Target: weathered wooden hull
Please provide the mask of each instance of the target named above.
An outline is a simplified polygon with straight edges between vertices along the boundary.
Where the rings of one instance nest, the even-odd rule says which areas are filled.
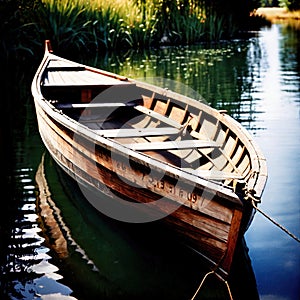
[[[172,154],[171,142],[152,140],[148,143],[122,144],[119,140],[105,137],[108,132],[112,137],[112,130],[100,130],[102,135],[98,135],[99,131],[86,128],[54,106],[44,96],[41,90],[41,82],[45,76],[45,71],[51,55],[47,53],[34,79],[32,87],[40,134],[48,150],[57,163],[71,176],[84,187],[86,198],[101,212],[120,220],[125,216],[134,216],[135,223],[162,219],[176,231],[192,246],[219,270],[220,275],[224,276],[229,273],[233,255],[238,238],[242,235],[249,222],[252,212],[250,207],[244,205],[242,197],[236,194],[238,183],[233,176],[225,178],[221,184],[214,180],[210,180],[196,175],[207,170],[198,169],[197,174],[160,159],[161,153],[155,152],[156,157],[142,151],[149,149],[155,151],[157,147],[164,147]],[[183,97],[169,91],[166,98],[171,96],[178,102],[191,106],[193,111],[199,111],[208,118],[201,120],[200,113],[198,123],[208,124],[210,128],[215,121],[218,122],[213,134],[215,143],[222,138],[222,150],[226,150],[225,142],[232,145],[235,139],[239,144],[232,149],[227,152],[232,154],[222,169],[241,169],[244,178],[243,187],[247,177],[247,185],[254,188],[258,198],[262,192],[266,178],[266,170],[263,155],[246,147],[249,143],[253,149],[252,141],[239,124],[233,122],[229,116],[223,115],[209,108],[205,108],[189,99]],[[161,92],[162,97],[165,92],[154,87],[141,83],[133,82],[146,92]],[[165,116],[160,114],[161,110],[151,111],[151,117],[156,113],[161,120],[177,127],[174,120],[166,120]],[[186,148],[190,140],[175,143],[179,147]],[[263,171],[263,176],[252,175],[252,168]],[[111,201],[103,200],[102,193],[111,197]],[[200,128],[198,132],[194,130],[193,135],[199,136],[203,134]],[[140,112],[148,111],[147,107],[139,107]],[[181,112],[177,105],[173,116]],[[235,128],[234,135],[229,129],[231,125]],[[80,108],[82,104],[72,104],[72,110],[76,105]],[[174,127],[160,129],[173,131]],[[220,161],[222,155],[216,156],[216,160]],[[217,147],[212,144],[209,151]],[[251,150],[255,155],[251,161]],[[160,108],[166,102],[160,101]],[[194,147],[201,147],[201,141]],[[67,108],[66,103],[59,107]],[[60,57],[52,56],[56,61]],[[126,134],[134,132],[126,130]],[[136,203],[144,204],[137,207]],[[203,151],[206,157],[211,157]],[[224,183],[230,183],[230,188]],[[221,118],[222,125],[218,126]],[[151,131],[158,129],[151,127]],[[135,152],[134,147],[140,150]],[[207,165],[211,164],[208,158]],[[86,93],[86,85],[83,92]],[[232,166],[236,159],[236,165]]]
[[[144,213],[158,219],[169,211],[176,210],[166,218],[166,222],[171,223],[175,230],[179,232],[200,252],[216,264],[220,263],[220,267],[226,271],[229,269],[236,242],[239,234],[242,215],[242,207],[229,201],[228,206],[224,205],[224,200],[216,196],[211,199],[210,195],[206,200],[201,189],[195,190],[187,186],[177,187],[177,191],[170,191],[174,186],[174,178],[165,176],[163,181],[145,175],[142,164],[136,165],[136,169],[126,168],[121,156],[119,161],[111,161],[111,153],[104,148],[97,149],[99,153],[94,153],[94,145],[87,140],[74,141],[72,137],[73,133],[66,134],[59,125],[52,121],[43,110],[39,110],[37,105],[37,114],[40,133],[45,144],[51,155],[66,172],[83,185],[92,187],[93,189],[112,197],[116,196],[144,203],[160,199],[161,195],[166,197],[166,206],[148,208]],[[126,185],[112,169],[119,164],[122,170],[126,172],[131,171],[131,176],[140,179],[139,188],[133,189],[131,185]],[[199,211],[190,208],[200,205],[193,200],[196,193],[203,206]],[[87,197],[95,207],[99,206],[95,201],[101,201],[101,193],[98,198],[92,197]],[[175,197],[183,204],[177,209],[177,203],[171,204]],[[90,158],[96,155],[97,167],[95,161]],[[193,195],[189,194],[189,190],[193,190]],[[220,221],[220,211],[223,217]],[[147,218],[147,215],[142,215],[142,218]],[[118,156],[114,154],[114,159]]]

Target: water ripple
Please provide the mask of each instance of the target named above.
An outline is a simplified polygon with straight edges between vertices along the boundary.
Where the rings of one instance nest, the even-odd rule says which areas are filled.
[[[14,228],[11,228],[10,240],[8,246],[8,252],[6,262],[1,268],[3,277],[6,278],[4,283],[1,283],[2,292],[10,299],[76,299],[70,295],[74,292],[67,286],[59,282],[64,277],[59,274],[59,270],[57,266],[51,262],[52,257],[49,255],[50,249],[44,245],[45,238],[41,236],[41,229],[38,223],[39,217],[36,205],[36,188],[33,179],[33,170],[30,168],[22,168],[15,172],[14,178],[16,189],[16,195],[19,197],[17,210],[14,223]]]

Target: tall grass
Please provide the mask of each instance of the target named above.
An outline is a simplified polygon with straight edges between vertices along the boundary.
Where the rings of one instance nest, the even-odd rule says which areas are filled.
[[[205,19],[201,9],[198,9],[192,12],[194,13],[183,14],[178,10],[174,11],[171,16],[170,29],[169,37],[172,43],[187,44],[193,44],[201,41],[205,34]]]
[[[144,47],[148,47],[153,43],[156,30],[156,23],[154,7],[149,4],[143,12],[133,1],[92,0],[88,1],[80,0],[44,0],[36,17],[36,21],[37,27],[40,37],[51,39],[56,46],[60,49],[69,49],[71,44],[78,49],[84,48],[87,50],[101,50]]]
[[[2,0],[0,3],[0,17],[1,21],[0,24],[0,58],[1,64],[6,64],[9,66],[11,58],[16,58],[18,57],[22,59],[22,56],[33,55],[33,53],[27,43],[28,40],[33,41],[36,36],[36,32],[34,29],[32,21],[34,17],[32,13],[36,6],[35,5],[36,0]]]
[[[211,12],[208,16],[206,20],[206,29],[207,35],[209,40],[213,41],[217,41],[221,39],[224,32],[225,22],[224,18],[222,15],[221,17],[217,16],[217,14],[213,12]]]
[[[15,0],[17,3],[16,8],[18,12],[22,6],[22,16],[20,26],[16,26],[18,40],[28,52],[35,53],[37,48],[41,48],[41,45],[45,39],[50,39],[57,52],[88,52],[128,49],[128,48],[143,49],[167,43],[173,45],[192,44],[204,41],[217,41],[225,37],[230,37],[236,28],[230,18],[215,11],[211,6],[207,7],[207,1],[200,0],[90,0]],[[15,2],[12,0],[3,0],[7,2]],[[16,20],[16,17],[11,17]]]
[[[159,37],[158,27],[157,26],[159,21],[156,15],[156,8],[153,3],[148,3],[150,4],[140,7],[133,5],[127,9],[129,12],[126,16],[125,24],[125,40],[131,48],[146,48],[156,43],[156,42]]]
[[[87,18],[86,11],[87,10],[82,1],[78,0],[68,1],[46,0],[43,4],[38,12],[37,17],[38,19],[36,23],[37,29],[42,37],[46,37],[51,40],[57,49],[75,47],[79,49],[82,47],[87,47],[91,44],[96,43],[91,30],[91,26],[93,21]]]
[[[189,7],[185,7],[181,5],[175,5],[177,1],[156,1],[146,0],[142,1],[132,0],[125,1],[117,0],[92,0],[88,1],[82,0],[43,0],[43,5],[37,17],[36,23],[38,25],[40,36],[50,38],[59,49],[68,49],[72,45],[78,49],[95,50],[106,50],[111,49],[115,50],[127,48],[147,48],[153,46],[157,46],[163,43],[173,44],[192,44],[203,41],[220,39],[223,35],[224,27],[224,22],[212,15],[206,18],[204,8],[196,5]]]

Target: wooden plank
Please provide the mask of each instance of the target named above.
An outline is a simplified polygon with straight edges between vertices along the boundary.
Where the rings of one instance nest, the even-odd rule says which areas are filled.
[[[84,66],[80,65],[77,63],[71,61],[67,61],[59,59],[50,59],[46,69],[52,69],[64,67],[83,67],[84,69]]]
[[[76,109],[95,108],[114,107],[130,107],[135,105],[135,103],[116,103],[110,102],[112,103],[63,103],[56,105],[56,108],[59,109]]]
[[[122,138],[131,137],[162,136],[168,136],[178,134],[178,129],[171,127],[163,127],[161,128],[136,128],[122,129],[124,128],[118,129],[110,129],[94,130],[96,133],[104,137],[111,138]]]
[[[49,71],[85,71],[85,67],[81,66],[50,66],[46,69]]]
[[[226,270],[230,270],[231,265],[234,254],[235,251],[238,238],[242,220],[242,215],[243,217],[242,211],[238,210],[234,210],[232,219],[229,233],[228,238],[228,243],[227,250],[224,257],[222,261],[222,267]]]
[[[92,87],[96,87],[123,86],[134,85],[134,83],[127,81],[125,77],[113,76],[104,72],[96,72],[92,69],[84,67],[81,70],[80,66],[73,65],[65,65],[55,66],[49,66],[45,77],[42,83],[43,86],[52,87],[80,87],[80,86],[84,87],[88,86]]]
[[[180,129],[184,126],[183,125],[174,120],[156,112],[145,107],[140,105],[136,105],[138,106],[133,107],[137,110],[154,118],[162,122],[174,127],[178,129]]]
[[[134,150],[144,151],[147,150],[178,150],[183,149],[204,148],[215,148],[220,146],[216,143],[212,141],[198,140],[182,140],[180,141],[174,141],[154,142],[136,143],[126,144],[126,146]]]
[[[175,106],[172,106],[171,109],[169,116],[172,119],[176,121],[181,124],[183,123],[185,118],[186,118],[188,107],[188,105],[187,104],[184,110],[183,109],[183,108]]]
[[[183,170],[187,170],[186,171],[195,175],[206,179],[217,180],[221,180],[238,179],[242,179],[242,177],[240,174],[233,172],[227,172],[216,170],[196,170],[187,168],[183,168]]]

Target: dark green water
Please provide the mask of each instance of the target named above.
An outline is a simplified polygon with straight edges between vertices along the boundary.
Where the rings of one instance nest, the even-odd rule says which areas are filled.
[[[38,134],[33,104],[30,94],[30,85],[36,66],[31,66],[30,77],[18,76],[22,92],[7,92],[5,98],[20,104],[20,108],[8,127],[13,137],[11,147],[7,151],[14,167],[8,169],[9,179],[1,212],[1,289],[4,299],[62,299],[66,298],[89,299],[191,299],[203,277],[209,270],[199,257],[178,240],[160,224],[126,224],[114,221],[98,214],[85,202],[74,182],[59,171],[45,150]],[[299,108],[300,101],[299,32],[280,25],[274,25],[261,31],[247,41],[237,41],[216,46],[209,49],[199,46],[184,48],[166,48],[145,53],[129,53],[82,61],[117,73],[147,81],[205,100],[208,104],[220,109],[225,109],[251,132],[261,147],[268,161],[269,179],[260,207],[295,234],[300,237],[300,185],[300,131]],[[300,299],[300,249],[299,244],[257,213],[245,237],[247,247],[239,245],[246,252],[248,247],[251,261],[246,261],[240,253],[235,259],[233,273],[229,281],[234,299]],[[55,251],[53,235],[45,225],[36,195],[39,189],[34,178],[45,152],[45,178],[51,194],[50,207],[59,222],[62,234],[68,246],[68,258],[61,258]],[[225,284],[210,277],[196,299],[229,299]],[[253,271],[256,278],[251,277]]]

